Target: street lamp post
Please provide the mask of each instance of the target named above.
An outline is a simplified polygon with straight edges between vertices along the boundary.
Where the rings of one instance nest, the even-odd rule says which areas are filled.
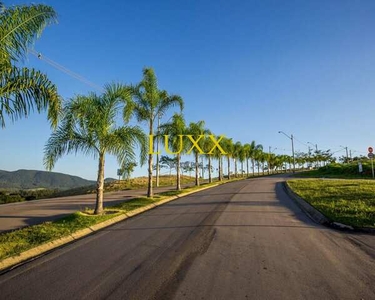
[[[310,142],[307,142],[307,143],[312,145],[316,147],[315,148],[316,152],[315,152],[317,156],[318,154],[318,148],[317,144],[314,144]],[[318,161],[316,161],[316,168],[318,168]]]
[[[288,136],[285,132],[281,131],[277,132],[280,133],[282,133],[283,134],[291,140],[292,148],[293,165],[293,173],[295,173],[295,160],[294,145],[293,134],[290,135],[292,136]]]
[[[343,146],[341,145],[339,146],[346,150],[346,163],[350,163],[349,162],[348,147],[347,146]]]

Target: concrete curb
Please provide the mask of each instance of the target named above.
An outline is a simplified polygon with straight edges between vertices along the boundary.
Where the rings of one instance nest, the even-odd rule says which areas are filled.
[[[288,195],[308,216],[311,219],[317,223],[326,226],[336,229],[347,231],[363,232],[373,234],[375,234],[375,229],[371,228],[355,228],[349,225],[348,225],[333,221],[327,217],[314,207],[307,202],[302,198],[292,191],[287,182],[283,182],[284,189]]]
[[[329,219],[307,202],[300,197],[295,193],[293,192],[287,183],[288,182],[283,182],[283,185],[284,189],[288,195],[308,216],[308,217],[314,221],[319,224],[326,225],[330,224],[331,220]]]
[[[208,189],[219,186],[219,185],[232,182],[232,181],[215,184],[207,187],[203,187],[197,190],[192,191],[181,194],[176,196],[172,196],[162,200],[154,204],[152,204],[133,210],[87,228],[77,231],[69,235],[52,241],[33,248],[23,252],[18,255],[10,257],[0,261],[0,272],[3,272],[29,260],[64,245],[80,239],[106,227],[113,225],[126,219],[137,215],[154,208],[182,197],[202,191]]]

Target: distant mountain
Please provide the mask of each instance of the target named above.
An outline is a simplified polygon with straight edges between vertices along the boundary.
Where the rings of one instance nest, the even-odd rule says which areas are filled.
[[[87,180],[77,176],[74,176],[61,173],[43,171],[31,170],[18,170],[13,172],[0,170],[0,188],[7,189],[32,189],[41,188],[54,189],[58,189],[62,190],[91,185],[95,184],[95,181]]]
[[[111,177],[107,178],[103,181],[106,183],[108,183],[113,182],[118,180],[114,178],[109,178]]]

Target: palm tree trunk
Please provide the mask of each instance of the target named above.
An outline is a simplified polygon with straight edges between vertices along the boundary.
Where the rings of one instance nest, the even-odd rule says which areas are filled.
[[[177,174],[177,186],[176,188],[178,191],[181,190],[181,185],[180,170],[180,154],[177,154],[177,164],[176,168]]]
[[[227,159],[228,167],[228,180],[230,180],[230,158],[228,155]]]
[[[249,160],[247,157],[246,161],[247,169],[247,177],[249,177]]]
[[[196,153],[195,156],[195,185],[198,186],[200,185],[199,178],[199,160],[198,153]]]
[[[208,159],[208,170],[209,168],[208,172],[209,178],[209,183],[212,183],[211,168],[211,156],[209,156]]]
[[[253,158],[252,160],[252,168],[253,178],[255,175],[255,162]]]
[[[201,170],[202,172],[201,175],[202,173],[201,178],[204,179],[204,160],[202,156],[202,170]]]
[[[241,161],[241,177],[244,177],[244,173],[243,166],[243,164],[244,166],[243,161]]]
[[[234,157],[234,162],[235,172],[235,176],[237,179],[237,161]]]
[[[147,197],[152,197],[153,195],[153,187],[152,176],[153,170],[152,166],[153,162],[153,155],[154,154],[149,154],[148,163],[148,184]],[[151,119],[150,124],[149,132],[150,136],[153,134],[153,123]],[[152,153],[154,152],[154,149],[152,149]]]
[[[102,214],[103,210],[103,198],[104,178],[104,168],[105,160],[104,153],[100,153],[99,156],[98,174],[97,179],[97,187],[96,204],[94,214],[99,215],[97,214]]]
[[[260,175],[260,164],[258,160],[257,162],[258,176]]]
[[[219,181],[222,181],[222,157],[220,154],[218,163],[219,173]]]
[[[264,162],[262,162],[262,170],[263,176],[265,174],[264,169]]]
[[[220,173],[221,179],[222,182],[223,178],[224,174],[223,176],[224,171],[223,162],[224,164],[223,160],[224,160],[222,156],[220,156],[220,169],[221,175]]]

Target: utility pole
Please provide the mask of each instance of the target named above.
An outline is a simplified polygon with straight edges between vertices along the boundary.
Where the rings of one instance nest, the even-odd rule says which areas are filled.
[[[310,166],[311,161],[310,163],[311,152],[311,149],[309,145],[308,148],[308,163],[307,167],[309,170]]]
[[[318,154],[318,148],[317,144],[314,144],[310,142],[307,142],[307,143],[312,145],[315,146],[315,152],[317,156]],[[315,167],[318,168],[318,165],[319,167],[318,161],[316,161]]]
[[[350,150],[349,154],[350,152],[350,161],[353,162],[352,155],[352,150]]]
[[[280,131],[278,132],[283,134],[290,139],[291,139],[292,149],[293,165],[293,173],[295,173],[295,160],[294,145],[293,134],[290,135],[292,136],[289,136],[285,133],[282,131]]]
[[[349,162],[348,151],[348,147],[345,147],[346,151],[346,162],[348,163]]]
[[[291,134],[292,149],[293,161],[293,173],[295,173],[295,156],[294,147],[294,143],[293,134]]]

